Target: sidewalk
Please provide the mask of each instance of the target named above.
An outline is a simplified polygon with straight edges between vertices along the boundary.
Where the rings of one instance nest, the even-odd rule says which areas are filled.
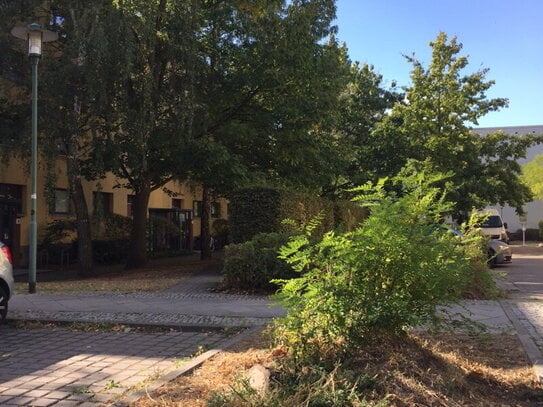
[[[161,293],[135,293],[17,294],[10,303],[8,319],[77,322],[113,323],[128,325],[172,327],[172,331],[153,334],[133,332],[128,327],[125,332],[73,332],[61,329],[46,330],[36,329],[26,331],[0,326],[0,360],[0,405],[77,405],[93,407],[112,404],[122,394],[123,402],[140,397],[141,393],[133,393],[134,385],[160,377],[155,386],[186,372],[243,336],[222,328],[248,328],[257,329],[266,325],[274,318],[284,314],[284,309],[274,305],[266,296],[226,294],[214,291],[222,278],[215,269],[209,269],[194,274],[179,284]],[[510,332],[518,335],[539,379],[543,381],[543,306],[538,296],[525,291],[536,283],[515,283],[511,280],[501,280],[500,284],[510,295],[508,299],[497,301],[465,301],[460,304],[446,308],[447,314],[458,321],[472,320],[489,333]],[[534,260],[517,256],[512,264],[502,269],[510,274],[529,264],[531,270],[540,268],[543,256]],[[198,350],[211,348],[202,355],[194,359]],[[469,329],[469,325],[460,325],[459,329]],[[536,269],[533,280],[539,277]]]
[[[221,277],[217,269],[210,269],[195,273],[177,285],[159,293],[126,293],[92,292],[65,294],[18,294],[10,301],[8,319],[113,323],[185,327],[205,329],[212,328],[267,326],[271,319],[285,314],[281,307],[274,306],[268,296],[227,294],[214,291],[220,284]]]

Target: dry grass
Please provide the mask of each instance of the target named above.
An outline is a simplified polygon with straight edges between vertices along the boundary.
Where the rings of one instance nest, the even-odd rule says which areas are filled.
[[[374,404],[385,399],[388,406],[532,406],[543,405],[543,392],[516,336],[508,334],[491,335],[487,334],[469,335],[465,334],[423,333],[412,333],[401,341],[368,348],[353,361],[349,367],[360,377],[364,376],[373,378],[375,385],[365,393],[366,400]],[[266,340],[257,335],[207,361],[190,375],[182,376],[136,402],[130,407],[173,406],[203,407],[214,392],[229,394],[244,372],[257,363],[270,367],[278,366],[277,359],[281,353],[268,348]],[[239,399],[228,405],[243,406],[265,406],[257,402],[245,403]],[[279,405],[296,407],[301,404],[285,401]]]
[[[174,286],[191,274],[219,264],[220,258],[202,261],[195,258],[177,257],[173,258],[150,261],[149,265],[140,269],[126,270],[123,265],[119,265],[104,267],[96,267],[95,276],[82,278],[78,277],[75,269],[61,270],[53,270],[38,274],[37,279],[38,288],[40,292],[59,293],[96,291],[113,292],[158,292]],[[17,277],[16,288],[17,292],[25,292],[27,289],[26,276]]]

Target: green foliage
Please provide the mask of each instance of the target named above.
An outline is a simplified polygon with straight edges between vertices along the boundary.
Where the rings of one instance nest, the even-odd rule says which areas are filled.
[[[300,406],[315,407],[385,407],[389,404],[384,400],[376,403],[365,401],[365,393],[377,387],[376,379],[363,374],[358,370],[354,370],[337,364],[333,369],[327,369],[317,366],[284,366],[280,373],[271,384],[271,389],[265,394],[260,394],[251,388],[246,378],[239,379],[231,388],[228,393],[213,393],[208,400],[208,407],[296,407]]]
[[[56,220],[47,224],[45,228],[40,228],[40,247],[47,247],[56,244],[62,243],[66,243],[67,239],[72,238],[75,230],[75,222],[72,220]]]
[[[273,189],[253,187],[234,191],[229,197],[229,208],[230,238],[233,243],[240,243],[248,240],[258,233],[266,233],[278,231],[280,219],[280,209],[279,207],[280,195],[279,191]]]
[[[487,99],[487,92],[494,83],[486,79],[487,69],[465,74],[469,58],[459,55],[462,46],[455,37],[449,38],[441,32],[430,45],[432,49],[431,63],[426,67],[414,57],[406,57],[413,66],[411,77],[412,85],[406,88],[405,100],[395,104],[391,112],[376,127],[368,144],[366,159],[374,181],[385,176],[394,176],[411,160],[418,161],[429,172],[450,173],[451,177],[447,181],[449,186],[447,199],[455,203],[454,214],[457,219],[464,220],[471,209],[497,203],[510,205],[520,209],[523,204],[531,200],[530,190],[519,180],[520,170],[518,159],[524,157],[527,148],[540,140],[539,136],[523,136],[498,133],[482,136],[474,133],[470,126],[476,126],[479,119],[489,113],[507,106],[507,99]]]
[[[439,213],[447,210],[448,204],[443,199],[444,192],[420,179],[405,185],[406,193],[399,198],[383,195],[381,186],[371,194],[372,213],[362,225],[351,232],[340,234],[328,232],[316,243],[312,243],[307,235],[299,235],[280,250],[280,256],[302,275],[295,279],[279,281],[281,289],[277,297],[288,310],[288,315],[276,324],[279,339],[287,343],[296,357],[322,360],[340,358],[367,341],[374,340],[384,335],[397,335],[407,326],[415,326],[435,316],[435,306],[459,299],[470,280],[472,271],[469,254],[456,237],[433,226]]]
[[[536,199],[543,199],[543,155],[537,155],[533,160],[526,164],[522,168],[522,180],[530,187],[533,194]]]
[[[131,223],[131,219],[128,217],[112,213],[101,216],[96,216],[92,218],[92,222],[93,240],[121,240],[130,238]]]
[[[301,225],[305,225],[318,214],[322,213],[323,217],[315,232],[317,235],[321,235],[326,231],[339,227],[345,230],[350,230],[367,215],[367,211],[359,206],[347,201],[332,202],[308,193],[297,192],[290,190],[280,190],[272,188],[252,187],[235,190],[229,197],[230,201],[229,208],[230,235],[232,242],[237,243],[251,239],[256,233],[283,232],[293,232]],[[287,223],[282,221],[289,219]]]
[[[326,195],[346,196],[346,189],[363,184],[372,178],[374,168],[380,164],[388,161],[388,157],[381,157],[380,154],[387,154],[394,146],[388,148],[379,144],[381,140],[372,137],[372,132],[385,115],[387,111],[393,107],[394,103],[401,99],[401,95],[397,92],[395,83],[392,84],[390,89],[385,89],[382,76],[376,72],[372,65],[354,63],[351,67],[349,82],[346,86],[339,100],[335,119],[333,123],[333,131],[337,138],[337,143],[332,145],[336,153],[335,160],[330,161],[330,171],[338,171],[331,185],[325,189]]]
[[[93,240],[92,244],[93,246],[93,250],[94,262],[100,264],[118,264],[124,262],[128,256],[129,244],[129,239],[119,239],[113,240],[109,239],[107,240]]]
[[[277,254],[280,247],[288,241],[289,235],[276,233],[262,233],[256,235],[251,240],[238,244],[231,244],[225,247],[223,272],[224,278],[224,283],[227,288],[246,291],[274,291],[278,286],[270,282],[275,279],[286,279],[296,276],[291,268],[284,261],[279,259]]]
[[[225,219],[215,219],[212,224],[211,231],[213,236],[216,240],[215,246],[218,250],[228,244],[229,234],[229,221]]]
[[[538,226],[539,224],[539,240],[542,240],[543,242],[543,220],[540,220]]]

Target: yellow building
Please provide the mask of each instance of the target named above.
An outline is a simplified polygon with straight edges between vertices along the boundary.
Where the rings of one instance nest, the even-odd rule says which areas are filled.
[[[28,253],[30,210],[30,176],[27,163],[17,159],[11,159],[8,164],[0,164],[0,239],[11,248],[16,267],[26,266],[28,262]],[[164,187],[175,194],[169,195],[161,189],[151,192],[148,215],[161,216],[178,223],[182,230],[182,235],[165,244],[178,246],[172,249],[191,249],[194,237],[199,235],[201,224],[200,220],[201,202],[201,189],[181,182],[171,181]],[[65,158],[58,157],[55,169],[56,173],[54,195],[54,204],[49,205],[46,196],[46,171],[44,159],[39,160],[37,183],[37,211],[38,237],[45,226],[54,220],[73,219],[74,215],[70,209]],[[95,205],[100,204],[102,213],[131,217],[133,195],[130,190],[116,187],[118,180],[110,173],[106,178],[99,181],[84,181],[83,185],[90,213],[96,210]],[[211,204],[211,223],[217,218],[226,218],[227,207],[224,199]],[[150,242],[150,246],[162,243]]]

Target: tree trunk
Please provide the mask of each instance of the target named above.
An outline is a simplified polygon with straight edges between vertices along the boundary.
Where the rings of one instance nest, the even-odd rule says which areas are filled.
[[[141,190],[136,192],[134,200],[134,206],[131,238],[130,242],[128,258],[126,264],[127,269],[143,267],[148,262],[147,249],[147,216],[149,199],[151,190],[149,182],[145,182]]]
[[[207,259],[211,258],[210,241],[210,229],[209,225],[210,221],[210,205],[211,207],[209,188],[203,184],[202,201],[201,226],[200,238],[201,246],[201,260]]]
[[[91,225],[89,216],[88,207],[84,194],[80,177],[71,182],[71,197],[76,215],[76,224],[78,247],[78,275],[84,277],[94,275],[93,264],[93,257],[92,240]]]
[[[90,219],[87,202],[84,193],[81,180],[81,174],[79,162],[77,154],[78,150],[78,145],[77,134],[71,136],[67,146],[67,172],[70,191],[70,198],[73,205],[76,217],[76,225],[78,248],[78,275],[84,277],[94,275],[93,264],[92,236]]]

